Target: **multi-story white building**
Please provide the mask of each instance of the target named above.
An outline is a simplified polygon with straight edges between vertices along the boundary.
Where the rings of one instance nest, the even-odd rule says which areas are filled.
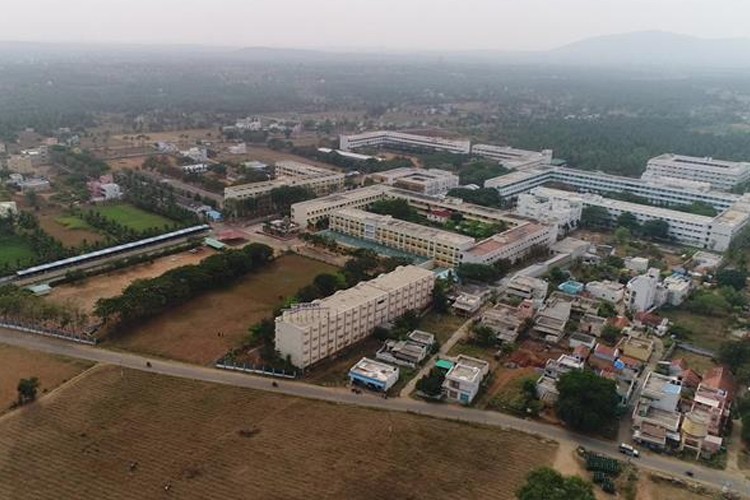
[[[433,196],[445,194],[451,189],[459,186],[459,177],[451,172],[439,169],[421,169],[405,167],[376,173],[369,176],[375,181],[407,190]]]
[[[564,198],[557,196],[546,196],[543,188],[534,188],[528,193],[522,193],[518,195],[516,210],[516,214],[555,226],[561,235],[576,227],[581,217],[583,206],[583,200],[575,197]]]
[[[626,292],[625,297],[627,306],[631,311],[638,312],[647,311],[662,304],[659,299],[660,273],[657,268],[651,268],[644,274],[633,277],[626,286]]]
[[[486,144],[473,144],[471,150],[472,154],[497,161],[507,168],[517,170],[523,170],[551,165],[553,151],[549,149],[545,149],[540,152],[517,149],[511,147]]]
[[[671,209],[610,199],[597,194],[572,192],[540,187],[533,190],[534,195],[547,199],[567,200],[574,204],[581,203],[583,207],[600,207],[606,209],[612,223],[623,213],[632,213],[641,224],[653,220],[660,220],[669,223],[669,235],[676,241],[686,245],[718,251],[725,251],[733,239],[745,226],[750,218],[750,196],[739,198],[727,209],[716,217],[712,217],[683,212]]]
[[[289,356],[294,365],[301,368],[309,366],[369,336],[376,327],[397,318],[409,310],[418,310],[426,306],[431,301],[435,278],[434,272],[415,266],[405,266],[348,289],[339,291],[329,297],[308,303],[298,304],[282,312],[275,320],[275,346],[284,358]]]
[[[462,252],[475,245],[475,240],[470,237],[409,222],[396,219],[387,215],[380,215],[353,208],[344,208],[331,213],[329,219],[329,228],[334,231],[353,236],[364,240],[371,241],[412,254],[427,257],[433,259],[440,265],[452,267],[460,263]]]
[[[457,402],[464,404],[470,404],[479,391],[482,381],[489,371],[489,363],[485,361],[464,355],[459,355],[451,369],[447,372],[443,385],[444,392],[447,400]]]
[[[12,201],[2,201],[0,204],[0,218],[6,217],[12,214],[16,214],[18,211],[16,202]]]
[[[556,240],[557,230],[554,226],[532,223],[525,223],[490,237],[480,242],[463,252],[461,262],[480,264],[491,264],[499,260],[504,259],[514,262],[526,255],[530,249],[537,246],[550,247]]]
[[[343,208],[363,208],[377,201],[385,199],[403,199],[422,214],[427,215],[437,210],[461,213],[467,219],[490,223],[505,223],[511,225],[515,225],[523,221],[513,217],[510,212],[464,202],[456,198],[440,198],[385,185],[373,185],[295,204],[291,208],[291,216],[293,221],[302,227],[307,226],[329,216],[333,211]]]
[[[656,178],[645,181],[641,179],[617,176],[598,172],[592,172],[562,167],[551,167],[514,172],[485,181],[484,187],[494,187],[503,198],[513,199],[522,193],[551,182],[569,185],[582,192],[591,192],[605,194],[616,192],[626,192],[643,198],[650,203],[662,205],[687,205],[697,202],[702,202],[712,206],[717,210],[726,210],[739,199],[739,195],[711,189],[710,184],[672,178]]]
[[[412,149],[419,150],[440,151],[467,155],[471,153],[471,143],[467,140],[456,140],[391,131],[373,131],[357,134],[340,136],[340,150],[347,151],[362,148],[391,147],[401,149]]]
[[[708,157],[702,158],[671,154],[664,154],[653,158],[648,161],[646,170],[642,176],[645,181],[657,177],[668,177],[708,183],[715,189],[724,190],[730,190],[739,184],[750,181],[750,162],[737,162],[718,160]]]
[[[319,197],[343,189],[345,178],[345,174],[295,161],[280,161],[275,164],[276,178],[272,180],[238,185],[225,188],[224,193],[224,199],[243,199],[254,198],[268,194],[274,189],[284,186],[297,186],[309,188]]]
[[[635,441],[662,448],[666,447],[668,440],[676,444],[680,442],[680,424],[682,417],[678,407],[682,390],[682,384],[679,378],[663,375],[653,371],[648,373],[644,381],[639,400],[636,405],[633,414],[633,437]]]

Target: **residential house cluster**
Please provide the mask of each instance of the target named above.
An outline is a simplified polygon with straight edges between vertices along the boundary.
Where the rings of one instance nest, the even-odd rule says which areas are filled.
[[[674,450],[694,452],[697,457],[713,455],[722,449],[728,424],[731,418],[731,408],[737,393],[737,384],[728,367],[718,366],[711,369],[702,377],[688,367],[684,359],[676,359],[658,371],[648,372],[640,396],[633,412],[633,440],[656,450]]]

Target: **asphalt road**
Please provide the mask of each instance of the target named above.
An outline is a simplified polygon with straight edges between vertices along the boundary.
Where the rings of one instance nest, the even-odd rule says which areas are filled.
[[[270,379],[263,377],[188,364],[72,343],[0,328],[0,342],[28,349],[166,375],[188,379],[280,393],[292,396],[391,411],[407,412],[437,418],[481,424],[525,432],[556,441],[568,441],[592,451],[620,459],[625,457],[617,452],[617,444],[574,433],[562,428],[491,411],[484,411],[452,405],[425,402],[406,398],[384,398],[370,394],[356,394],[340,388],[323,387],[295,381],[277,381],[277,387],[273,387]],[[689,470],[695,474],[692,480],[717,489],[727,486],[739,493],[750,498],[750,482],[742,475],[710,469],[660,455],[650,453],[644,450],[634,463],[641,468],[685,479],[685,472]]]

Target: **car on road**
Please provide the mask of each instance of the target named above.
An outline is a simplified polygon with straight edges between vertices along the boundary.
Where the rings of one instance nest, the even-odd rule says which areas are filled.
[[[628,444],[622,442],[619,446],[619,452],[632,457],[634,458],[638,458],[639,456],[639,451],[632,446]]]

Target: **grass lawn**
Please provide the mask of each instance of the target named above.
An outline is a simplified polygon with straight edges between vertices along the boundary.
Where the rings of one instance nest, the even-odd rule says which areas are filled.
[[[697,372],[702,376],[711,369],[717,366],[717,363],[709,357],[696,354],[677,348],[670,359],[677,359],[682,358],[687,362],[688,366]]]
[[[87,222],[80,218],[73,216],[62,216],[55,219],[56,222],[62,225],[67,229],[72,230],[94,230]]]
[[[730,340],[729,331],[731,319],[727,317],[716,317],[699,315],[685,310],[673,310],[669,311],[665,311],[661,314],[666,317],[675,324],[691,331],[692,333],[688,339],[681,339],[696,346],[711,350],[716,351],[723,342]]]
[[[420,319],[419,329],[436,335],[437,340],[441,344],[445,343],[453,334],[457,330],[466,322],[467,318],[464,318],[449,314],[441,314],[431,311]]]
[[[459,341],[452,347],[448,353],[449,356],[457,356],[461,354],[472,357],[485,360],[490,362],[494,361],[494,353],[500,348],[487,348],[476,345],[467,341]]]
[[[106,498],[111,500],[153,498],[206,499],[234,498],[271,499],[400,499],[473,498],[512,499],[531,469],[552,464],[559,445],[519,432],[422,417],[411,414],[373,410],[187,380],[105,366],[95,368],[55,394],[0,420],[0,498],[56,499],[63,498]],[[132,470],[127,466],[132,462],[139,464]]]
[[[19,259],[23,261],[34,258],[35,255],[31,246],[24,238],[15,235],[11,236],[0,236],[0,266],[7,264],[12,266],[16,265]]]
[[[158,215],[145,211],[126,203],[119,203],[111,205],[103,205],[94,209],[103,216],[126,226],[137,231],[141,231],[152,228],[162,228],[166,225],[172,225],[174,221]]]

